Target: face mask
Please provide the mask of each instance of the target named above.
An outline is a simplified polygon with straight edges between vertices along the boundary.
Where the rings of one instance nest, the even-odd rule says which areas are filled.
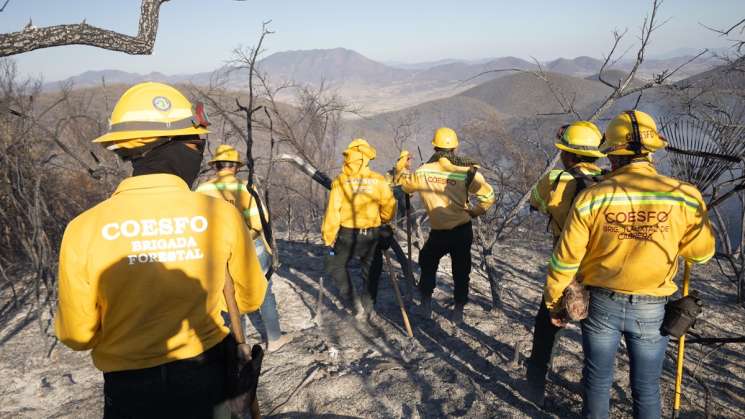
[[[177,176],[184,180],[190,188],[198,176],[200,169],[204,147],[202,142],[197,150],[193,150],[182,141],[177,140],[169,142],[150,151],[144,156],[132,162],[133,168],[133,176],[161,173],[172,174]]]

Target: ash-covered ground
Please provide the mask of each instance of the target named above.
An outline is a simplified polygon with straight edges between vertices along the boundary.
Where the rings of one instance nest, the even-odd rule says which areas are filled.
[[[471,300],[466,309],[464,326],[455,326],[449,319],[452,306],[452,284],[448,257],[441,263],[432,321],[419,318],[411,305],[407,306],[414,331],[414,338],[405,337],[401,314],[386,273],[383,277],[377,307],[380,316],[376,322],[357,321],[347,312],[330,280],[324,280],[326,292],[318,314],[319,280],[323,273],[323,248],[316,239],[308,243],[279,241],[281,266],[272,279],[283,328],[293,341],[265,358],[259,393],[262,414],[268,418],[321,418],[558,417],[578,417],[581,407],[580,386],[582,355],[578,325],[573,325],[564,333],[555,356],[544,408],[538,408],[523,397],[524,362],[530,349],[532,323],[538,304],[550,250],[546,236],[531,238],[516,239],[500,244],[496,254],[500,276],[501,304],[493,310],[488,282],[477,269],[471,275]],[[87,353],[74,352],[59,344],[53,345],[48,310],[39,321],[30,298],[17,310],[10,309],[10,289],[4,289],[0,306],[5,316],[0,324],[0,417],[17,418],[67,417],[74,418],[101,417],[103,401],[101,373],[93,367]],[[702,417],[707,406],[712,416],[745,417],[745,357],[742,345],[731,344],[722,346],[688,345],[682,417]],[[694,332],[706,336],[745,335],[745,310],[736,304],[736,288],[717,271],[715,261],[705,267],[695,267],[692,283],[707,303],[706,312]],[[612,389],[612,417],[631,417],[631,395],[628,383],[628,359],[624,353],[618,357],[615,383]],[[670,343],[662,381],[664,416],[669,416],[672,404],[677,344]],[[249,337],[258,342],[258,332]]]

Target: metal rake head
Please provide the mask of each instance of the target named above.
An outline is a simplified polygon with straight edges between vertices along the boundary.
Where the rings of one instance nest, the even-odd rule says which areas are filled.
[[[726,124],[714,121],[697,119],[692,117],[674,119],[662,119],[661,124],[661,130],[670,143],[666,149],[669,154],[673,175],[693,184],[703,192],[711,186],[724,174],[742,162],[745,155],[745,126],[741,125]]]

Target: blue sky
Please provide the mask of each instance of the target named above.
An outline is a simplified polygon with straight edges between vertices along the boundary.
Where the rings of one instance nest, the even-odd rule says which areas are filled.
[[[132,56],[80,46],[61,47],[30,52],[15,57],[23,74],[40,75],[47,81],[56,80],[89,70],[114,69],[144,73],[154,71],[172,74],[213,70],[231,58],[231,50],[241,45],[253,45],[264,20],[272,20],[271,28],[277,32],[266,40],[267,53],[287,50],[344,47],[355,50],[374,60],[414,62],[453,58],[473,59],[511,55],[523,58],[535,57],[542,60],[583,55],[599,57],[610,47],[612,29],[629,29],[628,43],[635,41],[644,15],[649,12],[650,0],[601,1],[583,0],[508,1],[490,0],[457,1],[385,0],[370,1],[310,0],[239,1],[227,0],[172,0],[162,5],[160,26],[154,54],[150,56]],[[35,26],[80,22],[84,17],[89,24],[135,35],[139,16],[140,0],[10,0],[6,10],[0,14],[0,32],[19,31],[31,17]],[[745,0],[666,0],[661,9],[661,18],[670,20],[655,35],[649,53],[660,54],[682,48],[725,47],[728,41],[700,26],[728,27],[745,16]]]

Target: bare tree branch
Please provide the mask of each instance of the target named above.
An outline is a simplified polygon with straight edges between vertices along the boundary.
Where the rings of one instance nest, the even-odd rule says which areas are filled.
[[[705,27],[705,28],[720,34],[723,36],[727,36],[728,35],[735,29],[739,26],[745,23],[745,18],[744,18],[732,26],[728,29],[724,30],[713,28],[706,25],[700,23],[701,26]]]
[[[658,86],[670,77],[674,72],[679,70],[683,66],[680,66],[672,72],[663,72],[662,77],[657,78],[652,82],[645,84],[643,88],[628,89],[629,84],[636,74],[645,57],[646,50],[652,35],[664,22],[660,24],[656,23],[657,13],[663,1],[661,0],[652,0],[651,14],[643,20],[640,38],[640,45],[637,51],[637,57],[631,69],[623,79],[619,83],[587,120],[591,121],[595,121],[602,115],[620,98],[636,92],[637,93],[652,87]],[[516,217],[519,212],[525,205],[530,197],[530,192],[540,178],[544,176],[558,163],[560,156],[560,152],[557,152],[537,179],[523,194],[516,204],[506,215],[504,219],[497,229],[496,234],[497,237],[501,236],[504,231],[506,226]],[[618,41],[617,42],[618,33],[614,31],[614,43],[611,51],[615,51]]]
[[[0,12],[3,12],[8,4],[10,0],[5,0],[5,1],[2,7],[0,7]]]
[[[152,53],[157,33],[160,6],[170,0],[142,0],[138,33],[136,37],[89,25],[84,21],[78,24],[69,24],[38,28],[33,27],[30,23],[21,31],[4,34],[0,34],[0,58],[44,48],[67,45],[86,45],[136,55],[148,55]]]
[[[627,32],[627,28],[624,32],[620,33],[616,30],[613,31],[614,42],[609,53],[605,58],[603,63],[598,73],[598,77],[599,81],[611,88],[616,88],[617,86],[605,80],[603,76],[606,68],[610,65],[612,65],[620,59],[620,57],[615,60],[616,61],[611,61],[620,42]]]

